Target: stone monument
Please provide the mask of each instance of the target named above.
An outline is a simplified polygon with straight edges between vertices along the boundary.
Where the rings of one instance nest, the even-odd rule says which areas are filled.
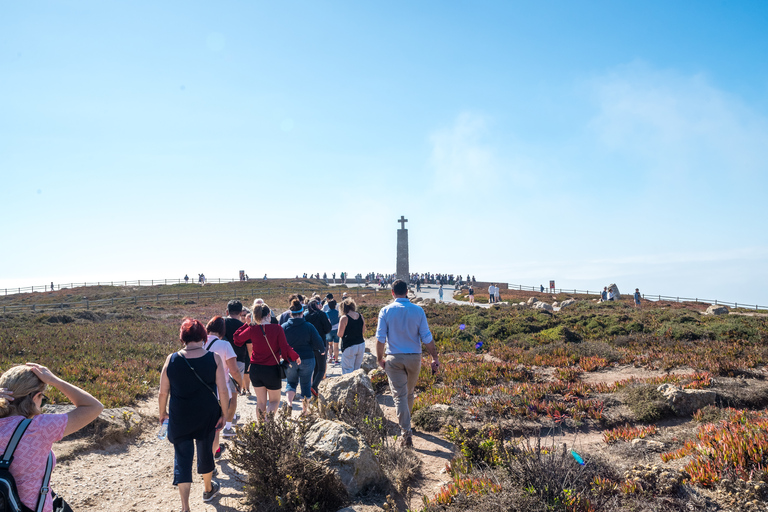
[[[396,273],[396,278],[409,282],[410,278],[409,265],[408,240],[408,231],[405,227],[405,222],[409,221],[401,215],[401,219],[398,220],[402,227],[397,230],[397,250]]]

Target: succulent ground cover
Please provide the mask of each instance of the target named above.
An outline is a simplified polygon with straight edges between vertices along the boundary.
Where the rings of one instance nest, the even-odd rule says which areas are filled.
[[[446,467],[452,481],[418,506],[426,510],[758,510],[766,498],[768,421],[763,410],[768,404],[768,318],[756,316],[702,316],[703,305],[645,303],[639,311],[626,302],[601,304],[579,299],[574,305],[555,313],[504,304],[486,309],[437,304],[424,307],[443,362],[441,371],[433,375],[425,364],[417,386],[414,420],[420,430],[435,431],[455,445],[455,457]],[[128,405],[156,388],[160,368],[167,354],[178,348],[178,327],[184,315],[204,320],[224,312],[228,299],[237,298],[247,304],[259,296],[281,311],[292,291],[325,293],[324,283],[301,280],[281,288],[257,283],[232,283],[225,285],[177,285],[134,290],[108,287],[56,291],[48,298],[53,304],[66,298],[119,299],[141,293],[149,299],[135,304],[116,301],[114,306],[6,313],[0,317],[0,370],[31,360],[50,366],[55,372],[95,394],[108,406]],[[689,417],[676,417],[657,387],[666,382],[684,389],[714,391],[718,400]],[[367,323],[366,336],[374,334],[379,307],[391,296],[366,290],[352,293]],[[183,297],[188,289],[213,291],[219,296]],[[516,302],[527,300],[522,292],[506,291],[502,298]],[[373,376],[374,387],[383,393],[387,388],[385,375]],[[594,438],[593,444],[575,445],[569,440],[575,435]],[[628,378],[606,378],[633,368],[641,375]],[[172,295],[175,289],[181,297],[151,301],[152,295]],[[40,300],[42,293],[19,299],[28,305]]]
[[[225,315],[227,301],[237,298],[249,307],[257,296],[262,298],[280,313],[286,308],[289,296],[293,291],[309,295],[314,292],[324,295],[328,289],[321,281],[300,280],[285,287],[258,283],[233,283],[218,285],[176,285],[134,288],[100,286],[58,291],[51,294],[36,293],[15,297],[13,304],[39,304],[49,294],[48,300],[66,302],[75,297],[87,297],[91,300],[115,298],[117,303],[91,309],[73,308],[0,314],[0,372],[12,366],[30,361],[48,366],[61,377],[84,388],[98,398],[108,407],[131,405],[157,387],[163,362],[169,353],[180,348],[178,331],[182,318],[188,315],[205,323],[214,315]],[[364,290],[349,290],[366,322],[366,336],[374,334],[379,306],[384,294]],[[186,290],[214,292],[197,299],[172,299],[153,300],[159,295],[173,295],[170,290]],[[64,396],[51,388],[49,397],[55,402],[66,402]],[[122,303],[119,299],[140,294],[144,301]],[[332,291],[339,296],[347,289],[335,287]],[[11,304],[9,295],[4,303]]]

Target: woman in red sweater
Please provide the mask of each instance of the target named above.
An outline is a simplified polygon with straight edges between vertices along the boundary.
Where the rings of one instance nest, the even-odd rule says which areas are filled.
[[[260,416],[267,417],[266,413],[274,413],[279,405],[282,385],[278,367],[280,359],[301,363],[299,356],[288,344],[283,329],[280,325],[270,323],[270,309],[266,304],[254,303],[252,310],[250,322],[240,327],[233,335],[235,345],[240,346],[246,345],[251,356],[250,378],[257,398],[257,404]]]

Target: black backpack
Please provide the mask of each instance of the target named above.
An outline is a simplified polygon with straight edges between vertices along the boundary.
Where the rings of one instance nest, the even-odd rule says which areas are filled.
[[[49,452],[46,469],[43,479],[37,506],[34,510],[29,508],[23,504],[19,498],[15,480],[10,472],[9,468],[13,460],[13,455],[19,442],[32,420],[30,419],[23,419],[13,433],[0,461],[0,512],[42,512],[46,497],[49,491],[49,483],[53,465],[52,454]]]

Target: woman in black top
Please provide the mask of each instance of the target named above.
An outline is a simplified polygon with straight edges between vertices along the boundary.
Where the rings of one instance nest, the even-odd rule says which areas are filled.
[[[341,347],[342,355],[341,360],[342,370],[342,374],[350,373],[360,368],[365,350],[365,341],[363,335],[365,327],[365,323],[363,317],[356,310],[356,305],[353,299],[347,298],[342,303],[342,310],[343,314],[339,322],[338,335],[341,340]]]
[[[221,393],[221,400],[228,404],[229,392],[225,378],[224,364],[217,354],[204,350],[203,345],[207,339],[207,331],[200,321],[185,317],[180,328],[180,339],[185,344],[184,348],[168,356],[162,370],[159,399],[159,421],[168,420],[168,440],[174,444],[175,455],[173,484],[178,486],[183,512],[189,511],[189,497],[192,480],[192,464],[195,449],[197,445],[197,471],[203,476],[204,486],[203,501],[210,501],[219,491],[220,485],[212,480],[214,465],[212,446],[216,430],[223,426],[224,420],[217,393]],[[170,393],[170,414],[166,409]]]

